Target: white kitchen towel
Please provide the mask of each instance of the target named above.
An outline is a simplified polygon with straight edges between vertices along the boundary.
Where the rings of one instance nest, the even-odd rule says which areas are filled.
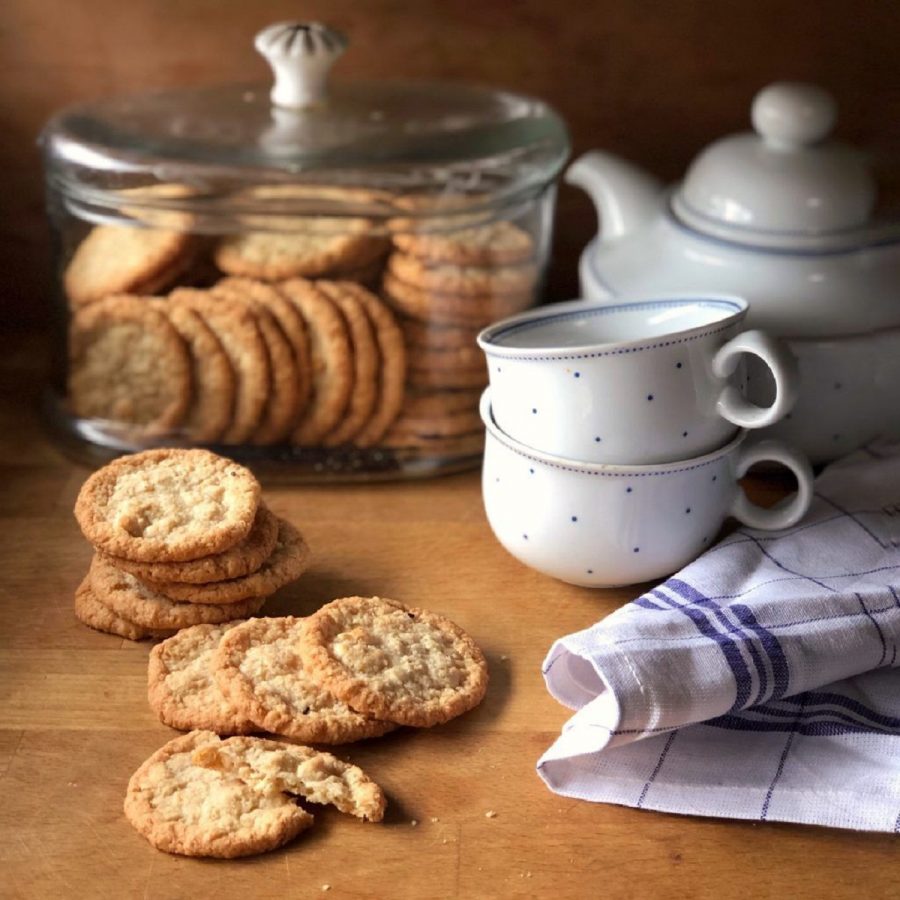
[[[588,629],[557,640],[542,666],[548,690],[562,703],[577,711],[538,763],[538,773],[553,791],[567,796],[677,813],[802,823],[887,832],[900,832],[900,674],[897,670],[900,619],[900,444],[875,444],[827,467],[817,479],[813,505],[802,523],[777,533],[741,528],[671,578]]]

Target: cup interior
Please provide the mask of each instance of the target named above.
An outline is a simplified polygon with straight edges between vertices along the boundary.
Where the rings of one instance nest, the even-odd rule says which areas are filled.
[[[537,312],[501,323],[483,333],[483,343],[510,349],[560,349],[647,341],[678,335],[735,317],[746,310],[746,303],[736,298],[683,298],[654,300],[597,306],[578,301],[544,308]]]

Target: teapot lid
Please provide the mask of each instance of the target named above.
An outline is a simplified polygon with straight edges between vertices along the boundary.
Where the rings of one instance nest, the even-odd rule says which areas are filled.
[[[693,229],[737,243],[771,249],[826,250],[861,241],[861,229],[868,229],[876,198],[876,186],[865,157],[854,149],[829,138],[836,119],[836,103],[831,95],[815,85],[779,81],[758,92],[751,107],[754,132],[730,135],[712,144],[693,162],[679,190],[672,197],[673,212]]]

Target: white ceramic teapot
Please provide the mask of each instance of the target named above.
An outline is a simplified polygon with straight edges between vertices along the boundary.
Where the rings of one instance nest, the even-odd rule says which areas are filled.
[[[722,292],[742,295],[751,302],[748,324],[787,338],[800,366],[801,394],[794,412],[773,430],[801,447],[817,463],[840,456],[879,435],[900,436],[900,222],[882,222],[873,217],[877,191],[863,154],[828,138],[837,114],[832,96],[814,85],[775,83],[758,93],[752,107],[753,132],[728,136],[711,145],[693,162],[681,184],[670,188],[625,161],[604,152],[591,151],[572,164],[565,179],[587,190],[598,208],[602,232],[584,249],[580,264],[581,292],[587,301],[608,302],[623,293]],[[750,386],[751,400],[765,404],[770,385],[753,375]]]

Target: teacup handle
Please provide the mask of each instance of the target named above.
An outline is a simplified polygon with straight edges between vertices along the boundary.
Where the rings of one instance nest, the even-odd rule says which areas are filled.
[[[775,399],[769,407],[760,407],[750,403],[736,386],[729,384],[721,391],[716,404],[717,411],[727,420],[743,428],[754,429],[772,425],[789,413],[796,401],[799,387],[799,376],[796,360],[784,343],[762,331],[752,330],[742,333],[724,344],[713,357],[712,368],[715,375],[720,378],[728,378],[736,369],[741,354],[748,353],[755,355],[767,365],[773,376],[775,384]]]
[[[741,448],[736,463],[736,478],[742,478],[754,463],[768,461],[780,463],[792,471],[798,482],[797,492],[770,508],[764,508],[751,502],[743,490],[739,489],[730,511],[731,515],[749,527],[764,530],[776,530],[793,526],[807,513],[812,500],[814,485],[814,476],[808,459],[799,451],[777,440],[767,439]]]

